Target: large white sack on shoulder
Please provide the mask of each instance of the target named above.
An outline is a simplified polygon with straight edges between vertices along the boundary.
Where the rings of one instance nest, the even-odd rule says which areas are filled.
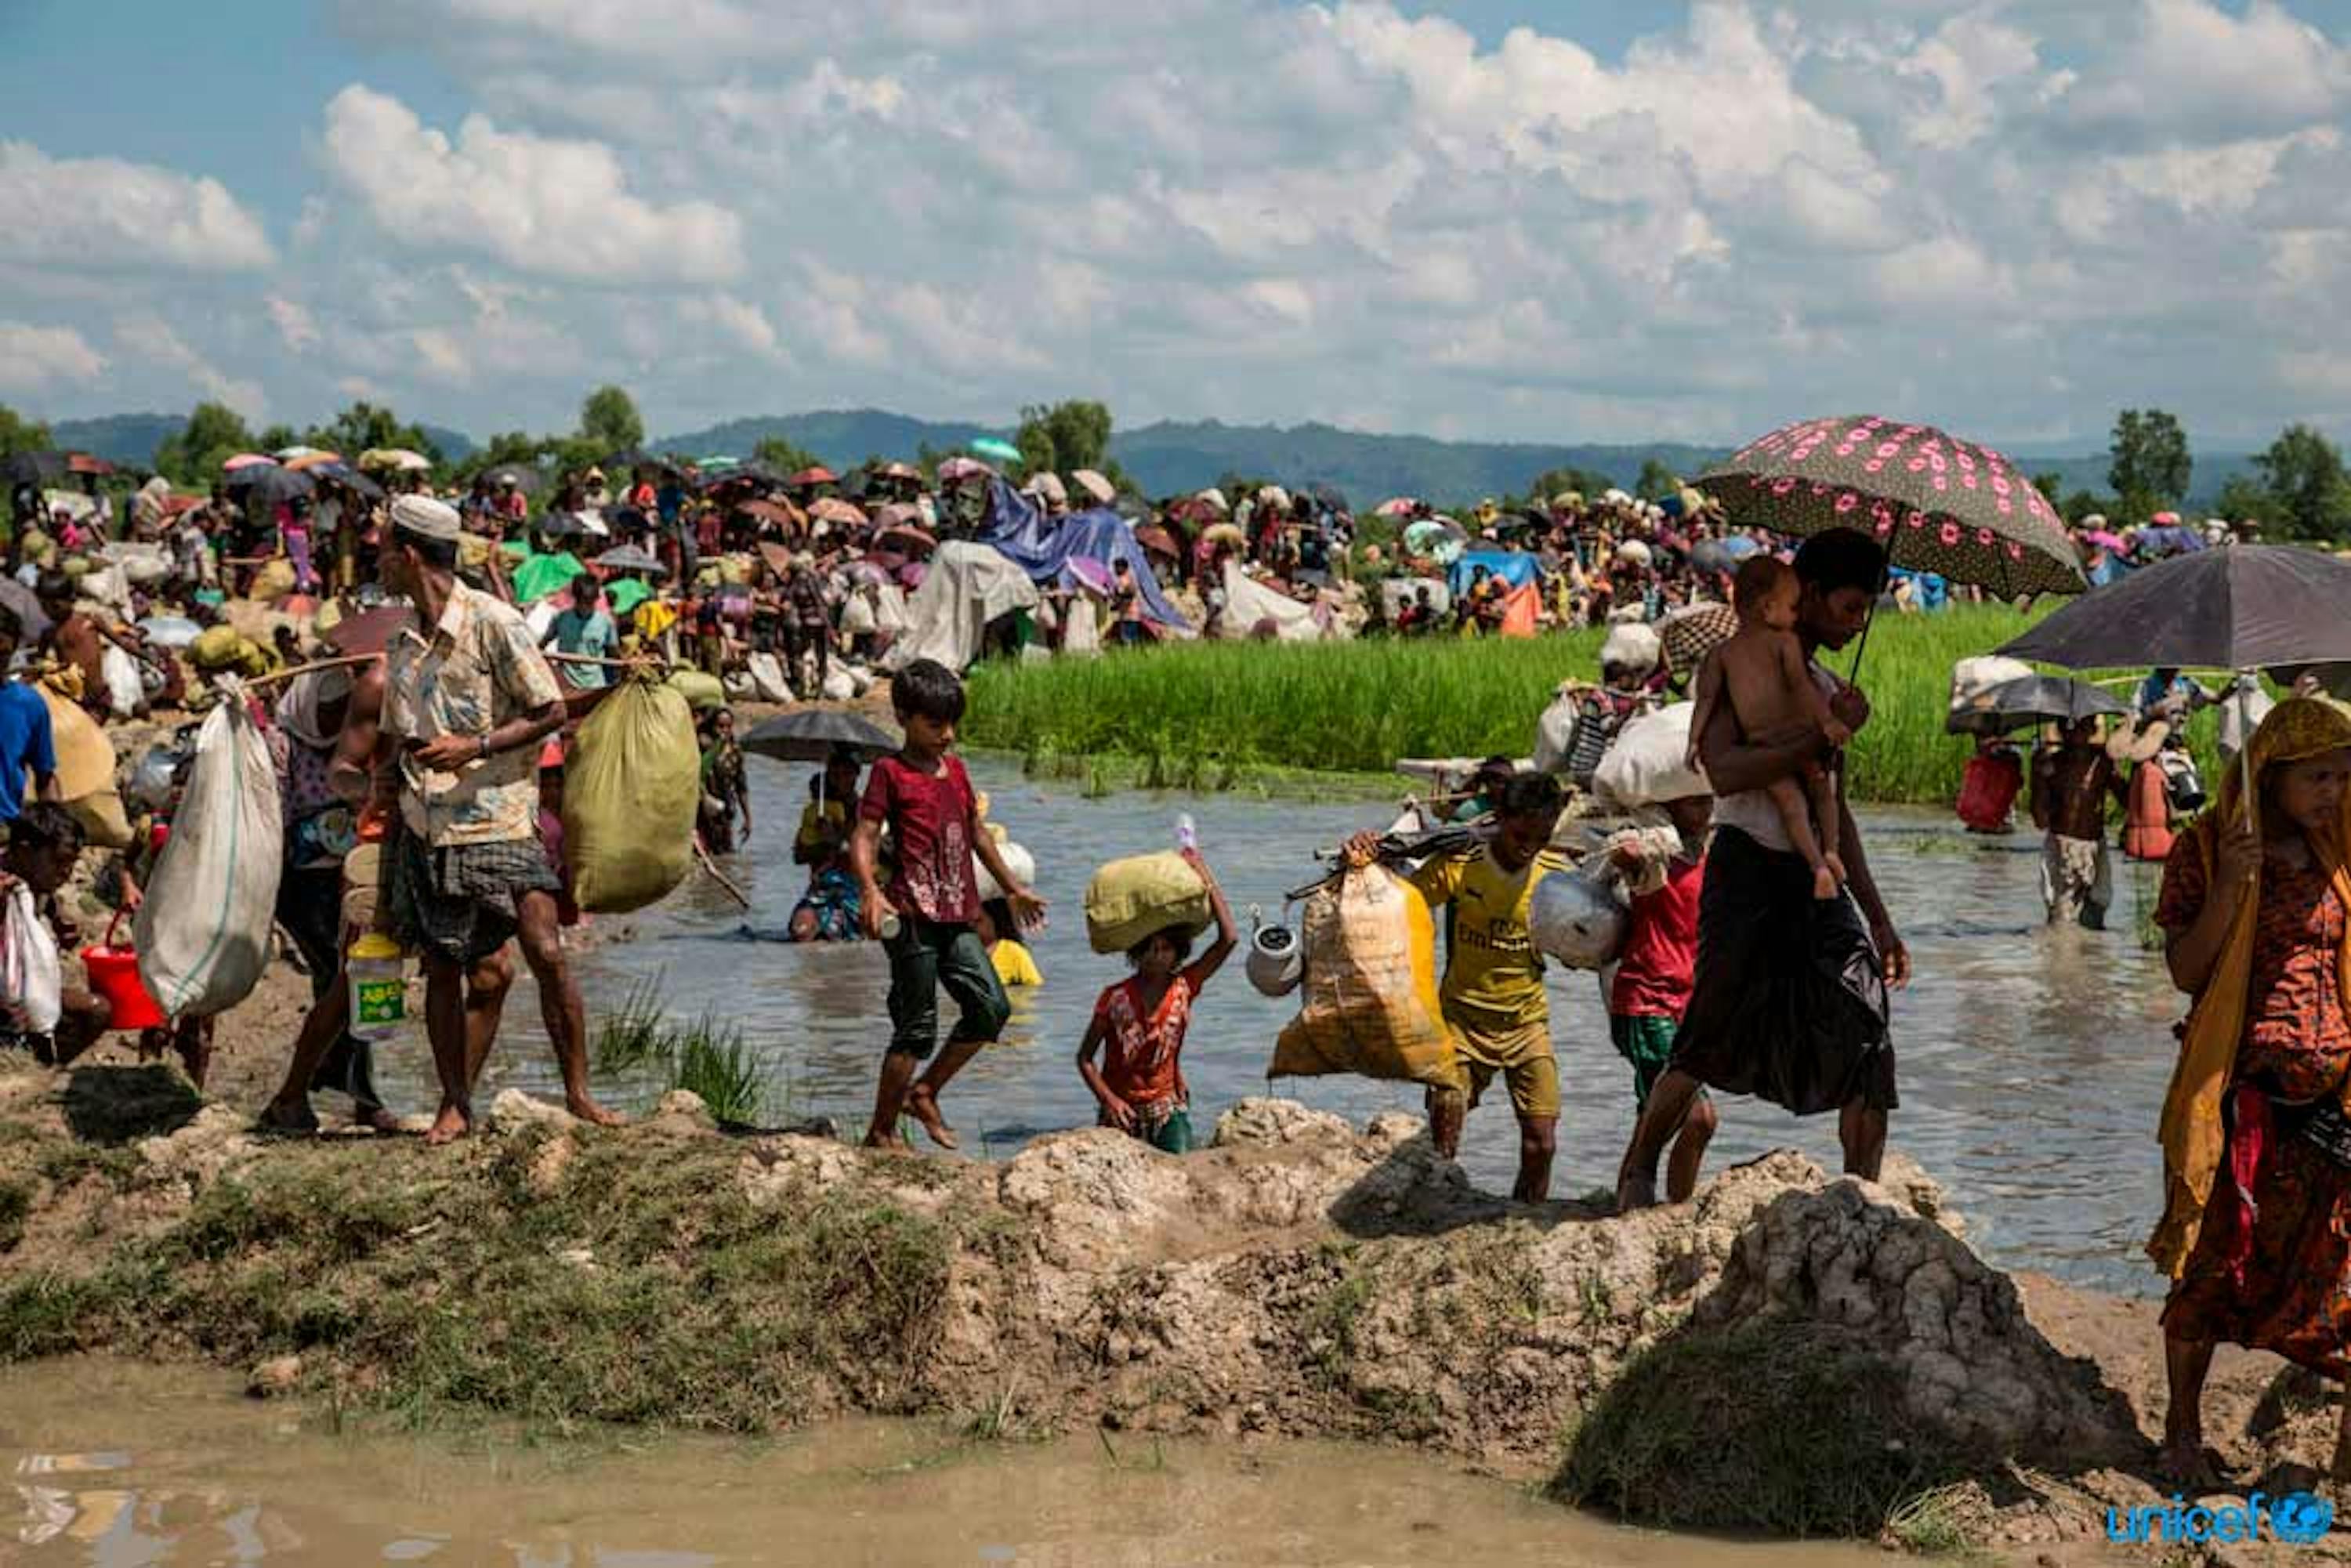
[[[0,999],[22,1009],[26,1028],[31,1034],[45,1035],[54,1030],[61,1016],[61,977],[57,949],[47,924],[41,920],[28,887],[22,881],[12,883],[5,900],[5,931],[0,935]]]
[[[1619,669],[1645,675],[1656,669],[1662,656],[1662,639],[1655,628],[1646,623],[1635,622],[1613,625],[1604,640],[1598,657],[1602,670]]]
[[[1953,666],[1949,708],[1955,712],[1969,706],[1977,696],[2005,682],[2032,676],[2034,673],[2031,665],[2018,660],[1997,655],[1986,655],[1958,660]]]
[[[167,1016],[208,1016],[232,1008],[250,994],[267,967],[283,851],[278,785],[266,740],[248,711],[243,684],[231,676],[221,683],[221,702],[200,727],[185,793],[135,918],[134,937],[141,982]]]
[[[1685,702],[1636,716],[1623,726],[1593,772],[1593,791],[1605,801],[1625,809],[1646,806],[1713,792],[1702,771],[1689,766],[1687,758],[1695,704]]]
[[[1532,758],[1534,770],[1552,774],[1564,769],[1571,750],[1578,716],[1575,683],[1565,683],[1560,687],[1554,699],[1539,718]]]
[[[1033,857],[1022,845],[1004,840],[998,844],[998,852],[1015,879],[1025,887],[1033,886],[1036,872]],[[975,853],[972,859],[981,901],[987,902],[1006,896],[1006,892]]]

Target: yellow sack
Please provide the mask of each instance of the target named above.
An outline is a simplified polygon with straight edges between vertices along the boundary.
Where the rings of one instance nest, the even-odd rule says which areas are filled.
[[[252,600],[266,603],[274,603],[290,595],[296,585],[296,573],[292,562],[280,557],[271,560],[260,569],[254,580],[249,595]]]
[[[1097,954],[1124,953],[1151,936],[1175,926],[1196,932],[1214,920],[1208,891],[1196,871],[1177,853],[1169,852],[1111,862],[1099,869],[1088,885],[1083,901],[1090,944]]]
[[[134,835],[122,799],[114,789],[110,789],[66,801],[66,809],[82,828],[88,846],[98,849],[120,850],[130,847]]]
[[[726,706],[726,699],[724,685],[718,678],[698,669],[680,668],[669,675],[666,684],[684,696],[692,709],[697,712],[716,710]]]
[[[700,754],[686,697],[647,674],[633,673],[594,708],[567,754],[563,812],[564,843],[577,904],[591,913],[622,913],[656,902],[679,884],[690,868],[700,794]]]
[[[78,704],[60,695],[43,682],[35,685],[49,713],[61,799],[69,801],[116,789],[117,753],[101,727]],[[27,779],[27,799],[32,798],[34,780]]]
[[[1280,1034],[1268,1077],[1340,1072],[1447,1086],[1457,1082],[1458,1069],[1452,1040],[1442,1018],[1437,978],[1435,924],[1423,896],[1405,881],[1381,866],[1349,870],[1324,884],[1307,899],[1301,922],[1304,972],[1301,1013]]]

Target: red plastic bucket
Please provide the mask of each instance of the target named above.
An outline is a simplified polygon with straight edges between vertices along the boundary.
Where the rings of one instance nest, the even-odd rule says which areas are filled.
[[[135,950],[111,945],[123,913],[120,911],[108,927],[104,943],[82,948],[80,953],[92,989],[110,1002],[112,1011],[110,1027],[115,1030],[141,1030],[161,1025],[167,1021],[161,1009],[146,990],[139,976]]]

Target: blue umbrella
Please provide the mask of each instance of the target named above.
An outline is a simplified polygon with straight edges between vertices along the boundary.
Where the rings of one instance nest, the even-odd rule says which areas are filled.
[[[1000,438],[984,437],[969,443],[969,449],[975,454],[1006,463],[1021,462],[1023,455],[1016,445]]]

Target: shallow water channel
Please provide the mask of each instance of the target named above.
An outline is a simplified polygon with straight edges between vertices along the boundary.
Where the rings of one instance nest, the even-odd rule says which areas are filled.
[[[905,1564],[1419,1563],[1433,1560],[1541,1563],[1562,1568],[1735,1568],[1882,1561],[1884,1553],[1855,1545],[1738,1543],[1623,1529],[1408,1452],[1327,1444],[1206,1445],[1089,1437],[1048,1443],[967,1444],[940,1427],[910,1422],[844,1421],[771,1442],[672,1438],[627,1447],[517,1447],[476,1439],[337,1434],[281,1406],[242,1400],[223,1376],[99,1362],[68,1361],[0,1369],[0,1563],[99,1568],[156,1564],[433,1563],[494,1568],[677,1568],[778,1563]]]
[[[1896,1003],[1901,1101],[1892,1142],[1947,1185],[1978,1246],[1999,1263],[2134,1293],[2155,1288],[2137,1248],[2157,1210],[2160,1171],[2153,1133],[2176,1047],[2170,1030],[2180,1009],[2158,955],[2139,946],[2137,910],[2154,896],[2153,869],[2118,864],[2109,932],[2045,931],[2040,923],[2037,836],[1986,840],[1963,833],[1949,812],[1865,812],[1873,868],[1913,952],[1917,980]],[[1395,814],[1378,802],[1125,793],[1089,800],[1077,785],[1025,780],[1012,763],[982,758],[971,768],[997,820],[1034,853],[1053,917],[1032,946],[1047,984],[1014,993],[1014,1021],[1001,1047],[980,1056],[950,1090],[946,1108],[973,1152],[999,1159],[1040,1133],[1093,1123],[1093,1108],[1072,1059],[1097,992],[1126,971],[1087,949],[1081,904],[1085,880],[1102,861],[1168,846],[1176,813],[1187,810],[1243,921],[1252,903],[1277,918],[1285,891],[1314,880],[1312,852]],[[797,946],[779,940],[806,877],[788,858],[810,769],[751,759],[757,838],[725,866],[755,904],[747,915],[699,873],[661,906],[618,919],[630,936],[587,952],[580,966],[591,1018],[655,977],[678,1019],[707,1012],[738,1026],[768,1067],[772,1119],[820,1113],[862,1129],[886,1026],[886,964],[877,946]],[[1613,1051],[1594,977],[1554,968],[1551,982],[1564,1103],[1555,1193],[1609,1187],[1633,1115],[1630,1071]],[[1294,1009],[1252,991],[1235,961],[1199,1001],[1185,1057],[1200,1130],[1238,1097],[1264,1092],[1271,1040]],[[1726,1101],[1709,1168],[1790,1145],[1835,1166],[1834,1117],[1801,1121],[1754,1101]],[[526,979],[511,1000],[487,1083],[549,1093],[557,1083]],[[1481,1186],[1507,1192],[1515,1161],[1515,1128],[1499,1088],[1468,1122],[1462,1158]],[[1383,1108],[1417,1108],[1417,1092],[1400,1086],[1336,1078],[1282,1080],[1276,1092],[1358,1121]],[[385,1052],[386,1090],[402,1108],[430,1108],[430,1069],[421,1035]],[[645,1078],[603,1085],[624,1109],[649,1103],[659,1086]]]

